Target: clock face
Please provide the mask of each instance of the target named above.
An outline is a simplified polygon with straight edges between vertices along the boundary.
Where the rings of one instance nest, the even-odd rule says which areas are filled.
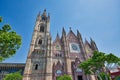
[[[70,43],[70,52],[72,52],[79,53],[80,51],[79,45],[76,43]]]

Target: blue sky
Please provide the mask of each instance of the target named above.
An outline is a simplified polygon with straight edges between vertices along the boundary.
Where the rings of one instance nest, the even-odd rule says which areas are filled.
[[[22,45],[21,47],[14,56],[4,61],[4,62],[19,63],[25,63],[26,61],[27,56],[31,39],[32,38],[32,34],[35,23],[36,17],[39,11],[42,13],[45,8],[50,14],[51,18],[51,25],[50,23],[51,29],[52,39],[55,39],[55,37],[57,33],[61,34],[62,28],[64,26],[67,33],[69,31],[69,27],[71,27],[74,32],[76,33],[77,28],[78,29],[82,35],[84,40],[85,38],[89,40],[90,37],[94,39],[100,51],[108,53],[113,53],[118,56],[120,57],[120,11],[120,0],[0,0],[0,16],[4,17],[3,18],[3,23],[0,23],[0,27],[1,26],[6,23],[9,23],[16,32],[22,36]]]

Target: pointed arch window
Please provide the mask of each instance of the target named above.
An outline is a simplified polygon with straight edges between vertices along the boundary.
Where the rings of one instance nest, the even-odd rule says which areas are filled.
[[[62,72],[61,70],[57,70],[56,73],[57,74],[59,75],[63,73]]]
[[[38,70],[38,64],[35,65],[35,70]]]
[[[82,69],[81,68],[77,68],[76,71],[77,72],[82,72]]]
[[[42,40],[40,39],[38,42],[38,44],[42,45],[40,44],[42,44]]]
[[[44,32],[44,26],[41,26],[40,28],[40,32]]]

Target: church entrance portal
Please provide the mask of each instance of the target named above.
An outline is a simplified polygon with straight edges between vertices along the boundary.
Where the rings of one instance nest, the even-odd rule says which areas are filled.
[[[78,79],[76,80],[83,80],[82,77],[83,76],[79,76],[77,77]]]

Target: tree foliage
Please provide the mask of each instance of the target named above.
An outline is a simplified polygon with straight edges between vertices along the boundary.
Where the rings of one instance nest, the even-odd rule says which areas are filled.
[[[68,75],[65,75],[58,77],[57,80],[72,80],[70,76]]]
[[[2,22],[2,17],[0,15],[0,22]]]
[[[16,52],[20,47],[22,41],[21,40],[21,36],[16,33],[16,32],[12,30],[9,24],[5,24],[0,30],[0,62],[6,59],[7,58],[8,58],[14,55]],[[0,16],[0,21],[1,23],[2,19]]]
[[[102,52],[95,51],[93,54],[93,56],[89,59],[81,63],[81,64],[78,66],[84,70],[85,74],[94,74],[96,72],[101,72],[101,68],[105,66],[105,64],[109,65],[113,63],[115,64],[119,64],[120,60],[119,58],[111,53],[110,54],[106,54]]]
[[[106,64],[107,66],[107,67],[111,65],[112,64],[117,64],[118,65],[120,61],[120,58],[119,58],[111,53],[110,54],[106,54],[102,52],[95,51],[93,54],[93,56],[89,59],[81,63],[81,64],[78,66],[84,70],[85,74],[96,74],[98,78],[98,80],[110,80],[110,78],[108,74],[103,71],[103,66],[104,68]]]
[[[116,65],[120,65],[120,58],[119,58],[111,53],[106,55],[107,56],[106,61],[106,66],[109,70],[110,69],[114,66]]]
[[[22,76],[20,72],[17,72],[13,73],[7,74],[3,80],[22,80]]]
[[[116,77],[115,80],[120,80],[120,75]]]
[[[105,79],[110,80],[111,80],[110,75],[108,74],[104,74],[106,73],[102,72],[99,74],[101,77],[101,79],[100,78],[99,76],[98,79],[99,80],[101,80],[102,79],[103,80],[107,80]]]

